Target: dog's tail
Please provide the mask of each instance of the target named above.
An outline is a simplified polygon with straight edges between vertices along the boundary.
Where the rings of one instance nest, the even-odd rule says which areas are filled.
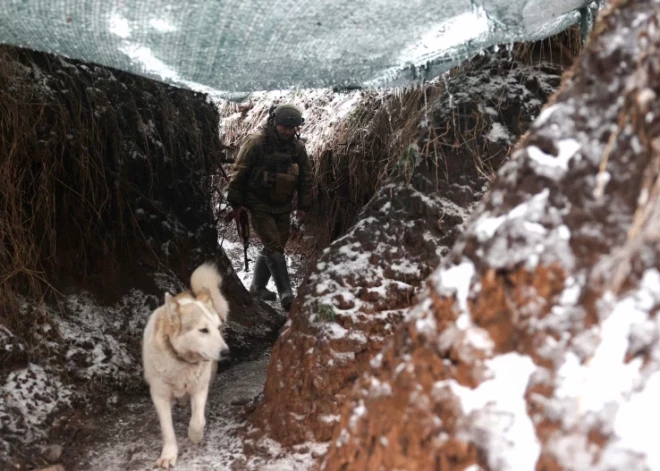
[[[226,320],[229,308],[226,300],[219,288],[222,282],[222,278],[216,267],[210,263],[205,263],[201,265],[192,273],[190,282],[192,291],[196,297],[204,289],[209,291],[212,303],[216,311],[222,320]]]

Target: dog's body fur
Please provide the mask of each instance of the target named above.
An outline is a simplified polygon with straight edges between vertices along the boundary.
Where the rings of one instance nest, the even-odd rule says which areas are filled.
[[[145,329],[143,340],[143,355],[144,377],[150,387],[151,396],[159,417],[163,439],[163,450],[156,464],[165,469],[175,465],[178,451],[171,415],[171,402],[174,397],[186,402],[189,397],[192,410],[188,433],[189,440],[198,444],[203,438],[205,423],[205,407],[209,389],[215,377],[218,360],[230,353],[220,331],[228,315],[228,303],[219,290],[222,279],[216,268],[209,264],[202,264],[191,275],[191,292],[184,292],[174,297],[166,292],[165,303],[152,313]]]

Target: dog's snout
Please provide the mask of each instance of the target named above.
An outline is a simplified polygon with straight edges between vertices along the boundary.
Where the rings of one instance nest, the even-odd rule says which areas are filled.
[[[220,357],[221,359],[225,359],[229,357],[230,356],[230,352],[229,348],[225,347],[226,348],[221,349],[220,353]]]

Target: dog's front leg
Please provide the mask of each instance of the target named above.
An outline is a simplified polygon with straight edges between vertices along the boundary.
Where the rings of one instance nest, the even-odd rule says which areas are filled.
[[[199,443],[203,439],[205,423],[205,408],[208,392],[208,388],[206,388],[191,394],[191,418],[188,431],[188,437],[192,443]]]
[[[158,394],[152,388],[151,393],[152,399],[158,414],[163,440],[163,446],[161,455],[156,464],[161,468],[166,469],[175,466],[178,452],[175,434],[172,421],[171,408],[171,399]]]

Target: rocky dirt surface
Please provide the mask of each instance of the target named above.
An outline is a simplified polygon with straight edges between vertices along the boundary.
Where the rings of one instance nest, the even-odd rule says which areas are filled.
[[[599,20],[584,53],[521,144],[475,212],[454,249],[428,281],[419,303],[351,390],[334,431],[322,469],[493,470],[644,470],[660,468],[660,454],[654,440],[659,424],[657,401],[660,382],[660,328],[657,315],[660,304],[660,254],[658,247],[660,200],[660,112],[657,95],[660,85],[660,11],[652,1],[615,1]]]

